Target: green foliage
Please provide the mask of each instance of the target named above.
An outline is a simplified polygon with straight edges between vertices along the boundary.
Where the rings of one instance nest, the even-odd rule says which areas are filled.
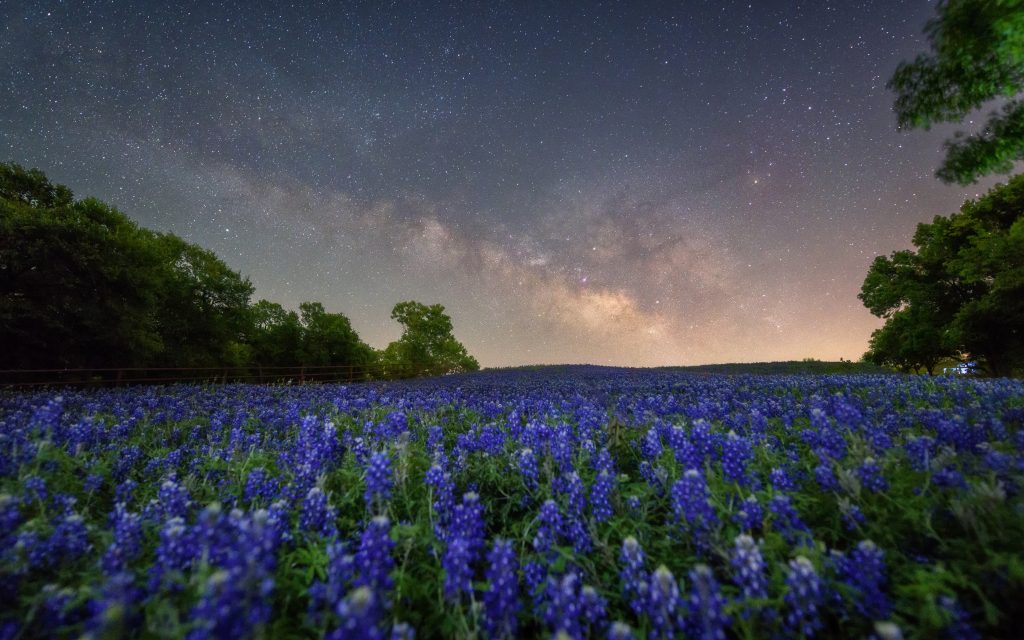
[[[382,355],[382,361],[395,377],[408,377],[424,375],[442,375],[450,373],[474,371],[479,370],[479,364],[454,337],[452,321],[441,304],[428,305],[413,301],[407,301],[396,304],[390,316],[402,325],[404,330],[400,339],[388,345]]]
[[[919,225],[913,239],[917,251],[896,251],[890,257],[878,256],[870,268],[858,296],[872,313],[887,320],[885,326],[872,334],[867,360],[907,370],[923,367],[931,373],[938,362],[964,352],[983,359],[992,375],[1010,375],[1024,364],[1024,185],[1024,175],[997,186],[979,200],[966,202],[959,213],[947,217],[937,216],[932,223]]]
[[[301,364],[319,366],[334,364],[366,365],[373,362],[375,357],[371,348],[361,341],[348,320],[342,313],[327,313],[320,302],[305,302],[300,305],[302,334],[301,345],[299,351]]]
[[[946,159],[937,174],[941,180],[965,185],[993,172],[1010,173],[1014,161],[1024,159],[1024,103],[1015,98],[1024,90],[1024,0],[944,0],[938,3],[936,16],[928,22],[925,31],[932,51],[899,65],[887,85],[896,92],[895,108],[900,128],[927,128],[936,123],[961,121],[974,110],[993,100],[1009,100],[1000,113],[993,113],[980,134],[968,136],[961,133],[946,143]]]
[[[246,367],[262,368],[351,366],[353,379],[380,373],[377,353],[360,339],[346,315],[327,311],[319,301],[300,304],[300,314],[263,299],[250,305],[253,284],[209,251],[168,233],[155,233],[139,227],[120,211],[92,198],[75,201],[69,188],[51,183],[41,171],[0,162],[0,368],[221,367],[244,372]],[[442,306],[407,302],[396,305],[392,317],[403,324],[406,332],[382,354],[393,375],[433,375],[479,369],[478,364],[452,336],[452,325]],[[270,369],[269,380],[279,377]]]

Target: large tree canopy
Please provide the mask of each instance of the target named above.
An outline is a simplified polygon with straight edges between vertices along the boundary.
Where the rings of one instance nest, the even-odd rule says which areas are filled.
[[[444,306],[437,304],[428,306],[413,300],[395,304],[391,317],[402,325],[404,330],[400,339],[388,345],[383,354],[384,364],[392,370],[392,375],[406,376],[435,375],[478,370],[480,365],[455,338],[451,319],[445,312]]]
[[[887,319],[886,325],[872,334],[868,360],[909,369],[921,367],[931,370],[940,359],[964,352],[982,360],[992,375],[1008,375],[1024,366],[1024,176],[1017,176],[1004,185],[998,185],[979,200],[966,202],[957,214],[936,217],[932,223],[919,225],[912,241],[918,251],[897,251],[889,257],[877,257],[871,266],[858,296],[874,315]]]
[[[1002,103],[1000,111],[992,114],[981,131],[973,135],[960,134],[946,143],[946,158],[936,175],[945,182],[968,184],[987,174],[1011,172],[1014,161],[1024,159],[1024,102],[1017,98],[1024,90],[1024,0],[943,0],[938,3],[935,17],[928,22],[925,31],[932,51],[899,65],[889,82],[889,87],[896,92],[895,108],[900,128],[927,128],[936,123],[961,121],[973,111],[991,102]]]

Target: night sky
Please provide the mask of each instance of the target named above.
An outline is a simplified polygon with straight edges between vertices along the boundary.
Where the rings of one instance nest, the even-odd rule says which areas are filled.
[[[815,358],[859,358],[877,321],[855,297],[873,256],[909,246],[915,224],[955,210],[994,181],[964,189],[942,185],[933,175],[951,128],[898,133],[886,83],[897,63],[927,49],[922,30],[936,3],[928,0],[562,3],[305,3],[23,2],[0,2],[0,159],[41,168],[54,180],[115,205],[147,228],[170,231],[212,250],[254,282],[257,295],[293,308],[309,299],[346,314],[365,341],[381,348],[401,330],[388,316],[395,302],[410,299],[446,305],[459,337],[484,366],[559,362],[646,365]]]

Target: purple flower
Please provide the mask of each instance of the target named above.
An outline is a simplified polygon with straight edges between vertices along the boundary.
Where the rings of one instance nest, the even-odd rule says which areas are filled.
[[[615,485],[615,480],[613,475],[606,470],[602,470],[597,477],[591,488],[590,503],[593,516],[595,522],[600,523],[606,522],[612,517],[613,511],[609,499],[611,493]]]
[[[545,501],[540,510],[540,522],[537,533],[534,538],[533,543],[533,547],[538,553],[545,554],[549,552],[554,544],[557,543],[559,534],[562,528],[562,517],[557,504],[554,500],[549,499]]]
[[[110,517],[113,533],[113,539],[102,558],[101,564],[104,572],[109,576],[117,574],[126,570],[129,564],[138,554],[141,548],[142,530],[142,519],[138,514],[129,512],[123,503],[118,503]]]
[[[394,561],[390,554],[395,544],[390,537],[390,520],[385,516],[376,516],[370,520],[361,537],[359,548],[355,556],[355,567],[358,575],[354,581],[355,586],[367,586],[379,593],[389,591],[393,585],[390,575],[394,567]]]
[[[743,600],[767,598],[767,578],[765,572],[765,564],[759,546],[751,536],[745,534],[741,534],[735,537],[732,557],[730,563],[734,571],[733,581],[740,589]]]
[[[882,620],[889,617],[892,607],[888,597],[885,592],[885,571],[884,552],[870,540],[863,540],[840,563],[842,580],[857,591],[855,606],[858,613],[872,620]]]
[[[740,510],[733,515],[733,521],[745,531],[751,532],[762,528],[764,519],[764,510],[754,495],[749,495],[740,506]]]
[[[517,457],[518,467],[520,474],[527,489],[531,491],[535,491],[538,485],[539,474],[536,457],[531,448],[524,448],[519,453]]]
[[[821,580],[810,561],[802,555],[789,562],[789,569],[786,579],[786,592],[784,598],[786,609],[785,622],[788,632],[810,637],[822,626],[818,610],[822,603],[823,591]]]
[[[705,640],[724,640],[730,620],[724,612],[725,600],[720,591],[720,587],[711,570],[707,565],[698,564],[690,571],[689,575],[692,585],[689,598],[689,614],[686,618],[686,625],[689,637],[698,638]]]
[[[747,475],[747,463],[753,456],[749,441],[745,438],[737,435],[735,431],[729,431],[724,443],[721,463],[725,478],[746,487],[749,482]]]
[[[772,524],[774,528],[781,532],[785,540],[791,545],[810,539],[810,529],[800,518],[796,510],[792,505],[789,496],[783,495],[775,495],[769,502],[769,509],[773,515]]]
[[[626,623],[620,621],[616,621],[610,626],[608,634],[608,640],[635,640],[635,636],[631,627]]]
[[[372,455],[368,464],[365,475],[365,486],[364,498],[368,512],[373,513],[379,512],[390,498],[393,485],[392,478],[391,461],[388,455],[381,451]]]
[[[620,553],[620,561],[622,565],[620,572],[623,588],[623,595],[636,615],[641,616],[644,612],[648,597],[647,571],[645,565],[645,554],[635,537],[629,536],[623,541]]]
[[[867,490],[871,492],[883,492],[888,488],[888,484],[882,474],[881,469],[877,462],[872,458],[866,458],[856,470],[862,486]]]
[[[487,557],[488,567],[486,577],[489,585],[484,595],[485,626],[490,636],[498,638],[515,638],[517,627],[517,615],[520,610],[518,576],[517,578],[518,564],[511,541],[497,539]]]
[[[380,627],[383,606],[380,597],[369,587],[364,585],[355,588],[343,599],[339,601],[336,607],[336,613],[341,621],[337,629],[326,636],[331,640],[346,640],[350,639],[369,640],[384,640],[386,636]]]
[[[329,504],[327,496],[319,487],[314,487],[309,490],[303,503],[300,515],[300,525],[301,529],[313,535],[319,535],[330,538],[339,535],[336,523],[337,515],[337,510]]]
[[[679,586],[671,571],[662,564],[652,573],[649,582],[648,600],[646,610],[651,626],[650,638],[675,638],[678,633],[682,637],[685,625],[683,614],[683,605]]]

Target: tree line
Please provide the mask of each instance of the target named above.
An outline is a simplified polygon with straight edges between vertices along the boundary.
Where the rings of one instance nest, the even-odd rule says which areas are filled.
[[[11,163],[0,163],[0,369],[153,367],[151,368],[349,366],[394,377],[444,374],[479,369],[479,364],[454,337],[452,323],[443,306],[409,301],[397,303],[390,316],[404,327],[401,338],[378,351],[361,340],[345,314],[327,311],[321,302],[303,302],[297,312],[266,300],[251,301],[255,289],[250,281],[211,252],[174,235],[141,228],[121,211],[94,198],[76,200],[68,187],[52,183],[43,172]]]

